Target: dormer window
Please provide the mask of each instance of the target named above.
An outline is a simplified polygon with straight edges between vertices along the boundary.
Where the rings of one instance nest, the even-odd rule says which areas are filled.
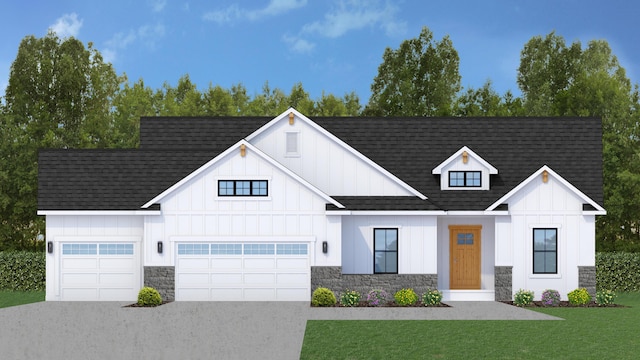
[[[449,187],[481,187],[481,171],[449,171]]]

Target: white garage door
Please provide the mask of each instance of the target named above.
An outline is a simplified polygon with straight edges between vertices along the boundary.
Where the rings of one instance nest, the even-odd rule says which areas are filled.
[[[176,279],[176,300],[206,301],[211,300],[226,301],[310,301],[310,273],[308,244],[300,243],[178,243],[177,248]]]
[[[100,301],[135,301],[140,287],[140,272],[139,257],[136,243],[61,243],[60,292],[61,300]]]

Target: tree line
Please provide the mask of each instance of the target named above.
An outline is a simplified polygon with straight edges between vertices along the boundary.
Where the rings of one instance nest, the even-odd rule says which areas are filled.
[[[43,243],[39,239],[44,232],[43,218],[37,216],[37,152],[39,148],[129,148],[138,146],[140,116],[276,116],[291,106],[308,116],[598,116],[603,119],[604,200],[608,215],[597,219],[597,250],[640,250],[640,158],[638,127],[640,121],[638,85],[633,85],[605,40],[591,40],[584,46],[578,41],[567,44],[562,36],[552,33],[531,38],[522,48],[516,82],[522,94],[519,98],[510,91],[500,94],[494,90],[490,80],[477,89],[461,87],[458,53],[448,35],[439,40],[424,26],[418,37],[403,41],[397,49],[386,48],[371,87],[371,97],[364,107],[354,91],[341,96],[322,93],[321,97],[312,99],[301,83],[294,84],[289,93],[265,83],[260,94],[249,95],[241,82],[227,89],[211,84],[202,90],[185,74],[174,87],[166,82],[160,89],[152,89],[141,79],[131,83],[125,74],[118,75],[112,65],[106,62],[91,42],[86,45],[74,38],[61,39],[53,32],[41,38],[27,36],[22,41],[12,66],[4,98],[0,100],[0,249],[42,249]]]

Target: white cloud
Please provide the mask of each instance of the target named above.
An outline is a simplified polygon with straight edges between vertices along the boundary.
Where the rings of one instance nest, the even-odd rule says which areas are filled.
[[[249,10],[241,8],[235,4],[231,5],[225,9],[208,12],[203,15],[203,20],[215,22],[219,24],[231,23],[237,20],[244,19],[255,21],[266,17],[279,15],[304,6],[307,4],[307,0],[271,0],[265,8],[254,10]]]
[[[298,53],[311,53],[315,47],[315,44],[308,41],[307,40],[292,36],[284,35],[282,39],[289,45],[291,50]]]
[[[125,49],[136,42],[140,42],[151,49],[155,48],[157,41],[165,35],[165,26],[160,23],[154,26],[150,25],[145,25],[141,26],[137,29],[132,29],[125,33],[125,32],[116,33],[112,38],[105,43],[105,47],[101,52],[105,61],[113,63],[117,60],[119,51]]]
[[[150,0],[149,2],[154,12],[159,12],[163,10],[166,5],[167,1],[165,0]]]
[[[379,1],[345,0],[339,0],[337,4],[337,8],[325,15],[323,21],[318,21],[307,24],[303,27],[303,32],[314,33],[331,38],[337,38],[352,30],[357,30],[369,26],[378,26],[382,28],[388,36],[400,35],[406,33],[406,22],[396,20],[394,15],[398,12],[398,8],[388,2],[381,6]]]
[[[61,17],[57,19],[55,23],[48,28],[57,34],[61,38],[74,37],[76,38],[83,23],[83,20],[79,20],[76,13],[69,13],[71,14],[66,14]]]

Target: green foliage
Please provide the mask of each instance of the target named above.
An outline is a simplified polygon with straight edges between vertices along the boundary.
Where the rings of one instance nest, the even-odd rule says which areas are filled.
[[[547,289],[542,293],[541,300],[544,306],[557,306],[560,304],[561,298],[560,294],[557,290]]]
[[[402,306],[412,305],[416,303],[418,299],[418,297],[414,290],[411,288],[407,288],[409,289],[402,289],[398,291],[394,294],[394,298],[396,303]]]
[[[357,306],[359,303],[361,298],[361,294],[358,292],[354,290],[347,290],[342,294],[340,299],[340,303],[345,306]]]
[[[329,288],[319,287],[313,292],[312,297],[312,306],[318,306],[323,307],[332,306],[336,304],[336,298],[334,294]]]
[[[640,291],[640,253],[609,252],[598,252],[596,255],[596,288],[599,290],[609,290],[617,292],[623,292]]]
[[[161,296],[157,290],[151,287],[143,287],[138,294],[138,299],[137,304],[141,306],[157,306],[162,304],[162,300]]]
[[[519,289],[514,296],[514,302],[516,306],[518,306],[522,307],[530,305],[533,301],[534,297],[534,292],[529,290]]]
[[[46,269],[44,252],[12,251],[10,252],[0,252],[0,290],[25,291],[45,291],[45,277]]]
[[[429,289],[424,293],[422,297],[422,301],[425,306],[433,306],[438,305],[441,303],[443,296],[442,292],[441,292],[436,289]]]
[[[427,27],[423,27],[418,37],[403,41],[396,51],[388,48],[384,51],[382,64],[378,67],[378,72],[371,86],[371,97],[363,113],[369,116],[419,116],[450,115],[456,94],[460,91],[459,58],[450,38],[446,36],[440,41],[435,41],[433,34]]]
[[[584,305],[588,304],[591,300],[591,296],[585,288],[578,288],[568,293],[568,298],[571,305],[577,306]]]
[[[615,292],[608,290],[601,290],[603,291],[598,291],[596,294],[596,303],[601,306],[604,306],[614,304],[616,296]]]

